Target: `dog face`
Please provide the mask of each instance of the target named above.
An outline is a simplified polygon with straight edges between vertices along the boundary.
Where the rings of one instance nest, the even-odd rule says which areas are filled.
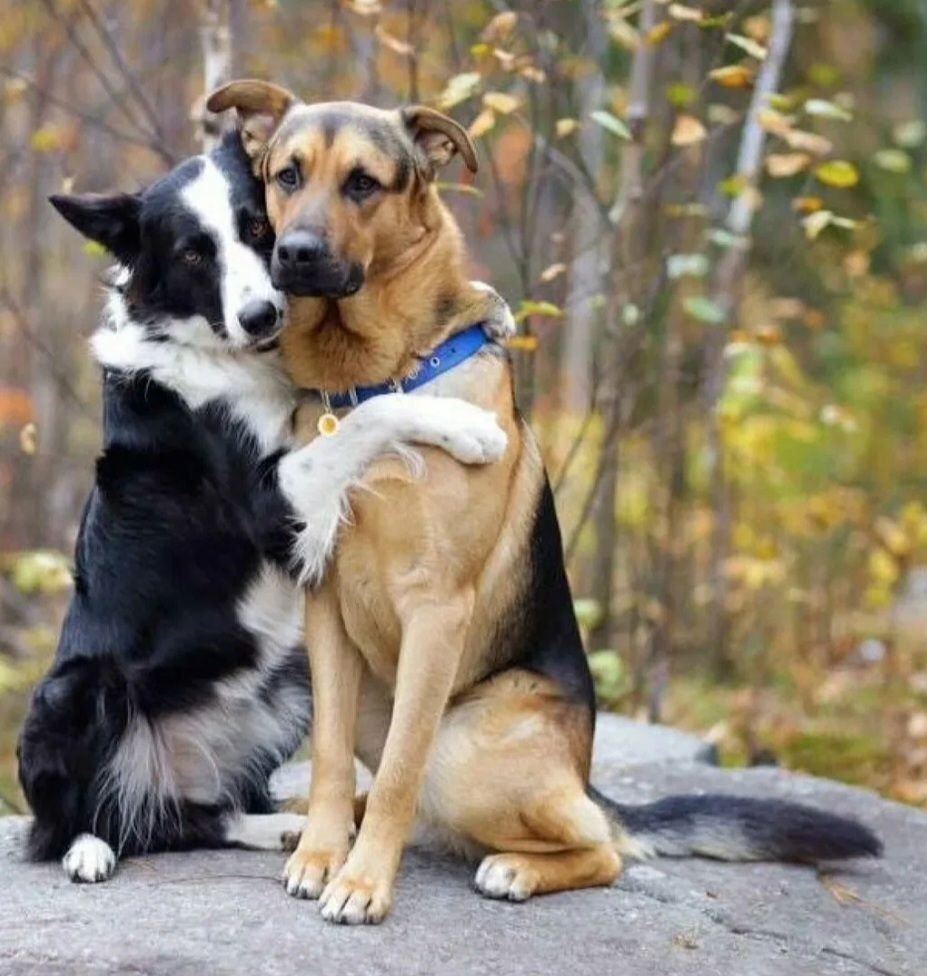
[[[213,112],[236,106],[242,123],[242,143],[265,182],[268,214],[277,236],[271,264],[273,284],[290,294],[341,299],[356,293],[367,278],[392,268],[428,231],[423,195],[439,169],[460,152],[471,170],[476,171],[475,150],[465,130],[454,121],[424,106],[388,111],[348,102],[303,105],[291,93],[263,81],[235,81],[213,93],[207,104]]]
[[[268,269],[275,239],[266,215],[261,184],[252,177],[249,161],[236,137],[230,136],[213,153],[185,161],[165,177],[138,194],[52,196],[51,203],[81,233],[105,247],[122,266],[110,306],[111,317],[141,323],[154,334],[197,345],[245,348],[265,344],[276,337],[283,324],[284,297],[272,284]]]

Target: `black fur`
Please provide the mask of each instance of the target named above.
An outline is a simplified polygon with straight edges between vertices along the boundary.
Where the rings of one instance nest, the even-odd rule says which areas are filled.
[[[590,786],[589,794],[631,837],[659,854],[670,856],[698,855],[716,859],[737,861],[762,860],[811,863],[864,856],[880,856],[883,845],[871,830],[857,821],[804,805],[783,800],[715,794],[669,796],[652,803],[634,806],[617,803]]]
[[[261,641],[237,618],[236,609],[249,587],[269,565],[288,572],[291,513],[276,485],[276,455],[266,457],[244,422],[233,419],[220,401],[193,410],[175,393],[144,373],[129,375],[107,371],[104,376],[103,452],[97,463],[95,485],[83,513],[76,551],[75,587],[52,668],[36,690],[18,748],[21,784],[35,815],[27,847],[33,859],[60,858],[79,833],[94,833],[120,854],[223,843],[224,819],[231,810],[260,813],[273,809],[267,781],[272,770],[298,747],[308,727],[309,683],[305,651],[300,646],[286,647],[270,661],[260,661]],[[195,218],[178,203],[178,192],[204,164],[191,159],[140,196],[112,198],[109,207],[68,197],[55,205],[80,230],[109,247],[132,271],[128,286],[133,320],[155,323],[167,315],[204,315],[215,329],[222,320],[218,285],[208,267],[177,269],[176,253],[196,238]],[[164,810],[153,792],[136,803],[130,822],[120,795],[107,779],[107,767],[130,723],[157,730],[163,722],[215,704],[223,680],[254,677],[254,703],[276,718],[242,748],[238,768],[227,769],[215,802],[194,802],[182,796]],[[242,227],[263,215],[263,189],[251,176],[247,160],[234,134],[211,156],[233,187],[231,195]],[[273,241],[250,241],[267,261]],[[304,710],[279,708],[285,693]]]

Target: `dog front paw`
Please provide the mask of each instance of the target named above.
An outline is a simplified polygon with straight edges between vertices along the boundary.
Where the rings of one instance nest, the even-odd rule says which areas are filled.
[[[423,440],[441,447],[457,460],[465,464],[485,464],[495,462],[503,456],[507,447],[508,438],[497,422],[495,414],[464,401],[450,398],[436,400],[427,407],[432,429],[423,433]]]
[[[108,880],[114,872],[116,864],[116,855],[108,843],[90,834],[81,834],[74,840],[62,861],[62,865],[70,880],[81,883],[98,883]]]
[[[471,281],[471,286],[475,289],[484,293],[489,301],[489,312],[483,322],[483,329],[490,338],[497,340],[505,340],[515,335],[517,331],[517,326],[509,306],[499,293],[491,286],[484,282],[478,281]]]
[[[310,849],[301,846],[297,848],[288,860],[285,866],[282,879],[287,893],[292,897],[304,899],[318,899],[329,881],[334,878],[346,860],[348,849]]]
[[[341,924],[377,924],[383,920],[390,910],[392,899],[392,878],[380,878],[355,874],[345,866],[326,887],[320,898],[320,913],[326,921]]]

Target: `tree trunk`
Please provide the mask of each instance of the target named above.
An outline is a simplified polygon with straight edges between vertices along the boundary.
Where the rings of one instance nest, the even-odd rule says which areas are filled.
[[[231,79],[232,57],[231,0],[204,0],[203,4],[200,31],[204,73],[204,95]],[[224,131],[231,123],[228,113],[218,115],[208,112],[203,104],[198,111],[199,141],[204,152],[209,152],[218,144]]]

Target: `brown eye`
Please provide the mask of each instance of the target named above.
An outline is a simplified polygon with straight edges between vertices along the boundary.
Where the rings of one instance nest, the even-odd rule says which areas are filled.
[[[258,239],[264,237],[270,230],[269,222],[263,218],[253,218],[248,221],[247,228],[247,232],[250,237],[254,239]]]
[[[181,256],[185,264],[194,267],[201,265],[204,261],[204,255],[199,251],[193,248],[185,248]]]
[[[345,189],[348,194],[356,198],[363,198],[369,196],[378,189],[380,188],[380,184],[375,178],[360,170],[354,170],[347,179]]]
[[[277,173],[275,178],[278,185],[286,191],[289,192],[295,189],[299,182],[299,173],[294,165],[289,165]]]

